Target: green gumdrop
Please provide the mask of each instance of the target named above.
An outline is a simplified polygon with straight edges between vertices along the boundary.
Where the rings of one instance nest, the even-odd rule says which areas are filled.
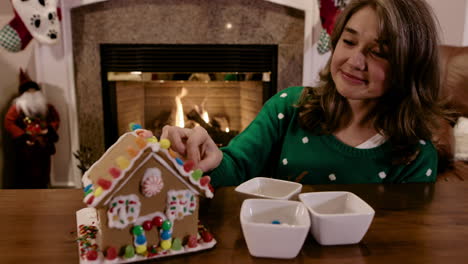
[[[125,248],[125,252],[124,254],[125,258],[130,258],[134,257],[135,253],[135,250],[133,246],[129,245],[128,244]]]
[[[175,238],[172,242],[172,246],[171,248],[172,250],[176,250],[177,251],[182,249],[182,243],[180,239],[179,238]]]
[[[132,233],[137,236],[143,234],[143,227],[140,225],[136,225],[138,226],[134,226],[132,230]]]
[[[169,220],[165,220],[162,225],[162,229],[166,231],[169,230],[170,230],[171,226],[171,222]]]
[[[192,177],[193,179],[197,181],[201,178],[203,173],[202,170],[198,169],[194,171],[193,170]]]

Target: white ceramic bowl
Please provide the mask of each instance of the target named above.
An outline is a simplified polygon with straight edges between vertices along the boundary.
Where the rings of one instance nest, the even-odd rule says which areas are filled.
[[[242,205],[240,215],[241,226],[248,249],[251,255],[256,257],[277,258],[295,258],[301,249],[310,227],[310,221],[309,214],[306,207],[301,203],[297,201],[266,199],[246,199]]]
[[[351,192],[311,192],[309,193],[303,193],[299,195],[299,199],[309,210],[311,217],[311,232],[317,242],[322,245],[333,245],[354,244],[360,242],[367,231],[373,219],[375,212],[366,202]]]
[[[298,194],[302,191],[302,184],[294,182],[270,178],[262,177],[257,177],[249,180],[239,185],[235,190],[242,199],[251,198],[257,198],[278,199],[280,200],[297,199]]]

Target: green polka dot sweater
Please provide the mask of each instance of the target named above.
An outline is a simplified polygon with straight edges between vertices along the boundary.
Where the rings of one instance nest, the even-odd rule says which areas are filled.
[[[420,140],[420,153],[414,161],[406,165],[392,166],[390,155],[391,146],[388,141],[377,147],[366,149],[360,149],[349,146],[336,139],[333,135],[319,135],[301,128],[298,122],[298,108],[293,106],[299,98],[303,87],[292,87],[282,91],[267,101],[255,120],[240,134],[232,140],[227,147],[222,148],[224,157],[220,165],[210,173],[213,186],[222,186],[237,185],[251,178],[264,175],[275,178],[296,181],[306,184],[327,184],[378,183],[431,182],[436,180],[437,164],[437,153],[431,142]]]

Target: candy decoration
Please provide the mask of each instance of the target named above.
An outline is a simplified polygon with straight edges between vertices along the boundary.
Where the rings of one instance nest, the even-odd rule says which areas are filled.
[[[191,175],[194,180],[197,181],[202,177],[203,173],[203,171],[199,169],[198,169],[194,171],[193,171],[192,175]]]
[[[178,164],[182,166],[184,163],[182,160],[183,159],[178,158],[175,158],[175,159]]]
[[[125,248],[124,255],[125,258],[131,258],[135,256],[135,250],[133,246],[129,245],[128,244]]]
[[[142,126],[139,124],[134,123],[130,123],[129,126],[131,131],[134,131],[138,129],[142,129]]]
[[[119,177],[120,177],[121,173],[122,172],[118,169],[114,167],[113,167],[109,169],[109,174],[111,174],[111,176],[115,179]]]
[[[178,154],[171,149],[168,149],[169,154],[172,158],[176,159],[174,158],[178,158]]]
[[[101,187],[103,188],[101,189],[107,190],[112,186],[112,182],[108,180],[101,178],[99,180],[98,178],[97,184]]]
[[[148,198],[157,194],[163,189],[164,185],[164,183],[161,176],[161,171],[157,168],[150,168],[146,170],[141,183],[141,189],[144,196]]]
[[[136,143],[140,149],[144,148],[147,144],[147,141],[141,137],[137,137],[135,141]]]
[[[99,197],[102,193],[103,192],[103,188],[99,186],[95,191],[94,194],[95,197]]]
[[[193,235],[190,235],[187,242],[187,246],[190,248],[194,248],[197,247],[197,237]]]
[[[156,137],[154,136],[150,138],[147,138],[147,142],[152,143],[157,143],[158,141]]]
[[[138,151],[132,147],[128,147],[127,150],[127,154],[128,152],[129,156],[133,158],[137,156],[138,155]]]
[[[158,216],[157,216],[153,218],[152,223],[155,226],[159,228],[162,226],[163,222],[162,218]]]
[[[161,239],[163,240],[167,240],[171,238],[171,233],[168,232],[170,231],[163,231],[161,234]]]
[[[141,245],[145,244],[146,242],[147,241],[145,236],[143,235],[138,235],[136,238],[136,244]]]
[[[200,180],[200,184],[201,186],[205,186],[209,183],[211,179],[210,176],[203,176]]]
[[[141,225],[137,225],[133,227],[132,232],[135,236],[139,236],[139,235],[143,234],[144,230],[142,226]]]
[[[87,260],[88,260],[92,261],[97,259],[98,255],[97,251],[93,250],[89,250],[86,254],[86,256]]]
[[[161,148],[165,149],[169,149],[169,148],[171,144],[171,142],[167,139],[162,139],[161,138],[160,143]]]
[[[150,221],[144,221],[143,225],[142,225],[144,230],[147,231],[151,230],[153,226],[153,223]]]
[[[162,229],[166,231],[170,230],[172,226],[171,221],[167,220],[165,220],[162,225]]]
[[[92,204],[94,200],[94,196],[92,195],[87,201],[87,203],[88,205]]]
[[[214,194],[214,189],[212,185],[211,185],[209,182],[208,187],[212,194],[213,192]]]
[[[116,163],[121,170],[123,170],[130,166],[130,161],[126,158],[122,156],[119,156],[118,158],[117,156]]]
[[[93,189],[90,189],[84,193],[85,198],[88,194],[89,194],[93,192]]]
[[[91,184],[87,185],[84,189],[84,191],[85,193],[89,191],[93,185],[94,184]]]
[[[166,250],[170,249],[172,245],[171,240],[163,240],[160,245],[162,249]]]
[[[139,245],[141,246],[137,246],[136,249],[136,253],[142,255],[143,255],[147,252],[147,248],[146,245]]]
[[[212,241],[213,240],[213,236],[210,232],[206,231],[203,231],[201,235],[203,239],[203,241],[207,243]]]
[[[180,239],[179,238],[175,238],[172,242],[172,245],[171,249],[177,251],[182,249],[182,243]]]
[[[189,172],[194,168],[195,164],[195,162],[191,160],[187,160],[183,165],[183,167],[185,171],[185,172]]]
[[[113,259],[117,258],[117,251],[115,247],[108,247],[106,251],[106,256],[105,256],[107,260],[115,260]]]

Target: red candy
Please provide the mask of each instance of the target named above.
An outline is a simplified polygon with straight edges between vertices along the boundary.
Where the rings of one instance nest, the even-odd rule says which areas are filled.
[[[93,203],[94,199],[94,195],[93,195],[87,200],[87,204],[89,205]]]
[[[213,236],[210,232],[206,231],[203,231],[201,234],[202,237],[204,242],[211,242],[213,240]]]
[[[102,187],[104,190],[108,190],[111,186],[112,185],[111,181],[104,179],[100,178],[97,183],[98,183],[98,185]]]
[[[183,167],[186,172],[190,172],[194,167],[195,165],[194,161],[191,160],[187,160],[183,165]]]
[[[147,231],[151,230],[153,226],[153,225],[152,221],[144,221],[143,225],[143,229]]]
[[[109,169],[109,173],[111,174],[113,178],[118,178],[120,176],[121,172],[119,169],[113,167]]]
[[[93,250],[89,250],[86,254],[86,258],[89,260],[96,260],[98,256],[98,255],[97,251]]]
[[[110,260],[114,260],[117,256],[117,252],[116,248],[112,247],[108,247],[110,248],[107,248],[106,253],[106,259]]]
[[[211,180],[210,176],[203,176],[200,180],[200,185],[203,186],[207,185],[210,181]]]
[[[198,243],[197,242],[197,237],[192,235],[190,236],[189,237],[187,243],[188,247],[190,248],[194,248],[196,247]]]
[[[163,222],[162,218],[158,216],[157,216],[153,218],[152,223],[154,226],[158,227],[158,228],[162,226]]]
[[[214,189],[211,184],[208,183],[208,187],[211,192],[214,193]]]

